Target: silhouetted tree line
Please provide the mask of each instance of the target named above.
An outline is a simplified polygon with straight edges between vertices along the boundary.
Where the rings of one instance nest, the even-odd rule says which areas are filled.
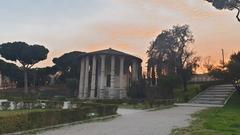
[[[147,65],[147,71],[146,78],[144,75],[143,79],[137,82],[132,82],[132,86],[128,92],[128,96],[135,98],[145,98],[149,97],[158,98],[173,98],[173,89],[177,87],[183,87],[185,92],[187,91],[187,83],[198,66],[199,58],[191,48],[190,44],[194,43],[194,37],[188,25],[184,25],[180,26],[178,25],[173,27],[170,29],[164,30],[159,34],[155,40],[151,42],[149,49],[147,51],[148,58]],[[30,45],[24,42],[8,42],[0,45],[0,55],[7,60],[12,61],[21,65],[20,67],[15,64],[6,62],[4,60],[0,60],[0,70],[3,75],[7,76],[12,80],[17,82],[18,87],[25,87],[25,93],[28,93],[28,86],[35,87],[45,85],[49,80],[49,74],[54,74],[59,71],[62,73],[59,79],[60,83],[65,83],[68,88],[71,89],[73,94],[76,94],[78,88],[79,72],[79,61],[86,52],[75,51],[63,54],[62,56],[53,59],[54,66],[41,68],[32,68],[35,64],[47,58],[48,49],[40,45]],[[209,66],[209,70],[210,74],[216,77],[236,83],[236,87],[240,87],[240,52],[239,52],[232,55],[228,64],[223,67],[219,67]]]
[[[209,69],[209,74],[221,80],[224,80],[226,82],[233,83],[240,92],[240,51],[236,53],[235,53],[230,56],[230,59],[228,63],[223,66],[225,67],[217,66],[214,67],[214,66],[211,67],[213,68]]]
[[[23,72],[24,76],[24,88],[26,95],[28,92],[28,73],[31,68],[37,63],[47,58],[47,55],[49,51],[44,46],[38,45],[28,45],[27,43],[23,42],[7,42],[9,43],[4,43],[0,45],[0,52],[1,56],[7,60],[8,60],[20,63],[22,67],[18,68]]]
[[[28,89],[29,86],[34,87],[42,86],[47,84],[51,81],[49,75],[55,75],[58,71],[62,73],[58,80],[59,83],[67,83],[67,87],[73,91],[73,93],[76,92],[78,84],[79,76],[79,61],[82,56],[85,52],[72,51],[74,52],[66,53],[59,57],[52,60],[55,65],[49,67],[37,68],[33,68],[34,65],[39,62],[46,59],[48,53],[48,49],[43,46],[39,45],[30,45],[24,42],[9,42],[7,43],[0,44],[0,54],[4,59],[15,62],[15,64],[6,62],[4,60],[0,60],[0,70],[3,75],[9,77],[13,81],[17,81],[17,87],[24,87],[25,92],[26,94],[29,92]],[[20,66],[15,65],[19,64]]]
[[[22,87],[23,85],[23,73],[22,73],[20,68],[14,64],[13,63],[9,63],[2,60],[0,60],[0,69],[1,73],[3,76],[7,76],[10,80],[18,82],[17,85],[18,87]]]
[[[179,83],[183,85],[184,91],[187,91],[187,82],[191,77],[194,70],[198,65],[199,57],[197,57],[190,47],[190,44],[194,43],[193,35],[188,25],[179,26],[173,26],[173,28],[168,30],[164,30],[151,44],[147,53],[149,58],[148,63],[148,70],[147,77],[150,81],[150,85],[157,85],[162,92],[163,97],[173,98],[173,88],[177,87]]]
[[[191,77],[195,68],[197,68],[199,59],[191,49],[190,46],[194,41],[193,35],[188,25],[181,26],[177,25],[170,29],[162,31],[153,42],[151,42],[150,46],[147,52],[149,58],[147,64],[147,79],[146,77],[147,82],[146,84],[142,83],[138,84],[141,86],[134,86],[140,89],[141,87],[146,89],[144,95],[153,98],[165,98],[170,99],[174,98],[173,89],[182,85],[186,93],[187,89],[187,82]],[[132,88],[131,90],[137,88]],[[139,90],[142,91],[144,90]]]

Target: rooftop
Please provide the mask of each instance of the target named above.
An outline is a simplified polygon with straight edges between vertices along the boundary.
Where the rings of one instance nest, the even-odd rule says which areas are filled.
[[[105,54],[115,55],[122,56],[126,56],[131,57],[135,59],[137,59],[141,61],[143,61],[141,59],[133,55],[127,54],[127,53],[112,49],[113,48],[108,48],[110,49],[106,49],[92,52],[87,53],[86,55],[94,55],[98,54],[96,55]]]

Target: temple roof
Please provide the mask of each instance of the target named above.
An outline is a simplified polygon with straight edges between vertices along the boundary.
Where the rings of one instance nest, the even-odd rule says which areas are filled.
[[[106,49],[92,52],[86,53],[90,55],[95,55],[106,54],[113,55],[124,56],[131,57],[135,59],[137,59],[141,61],[143,61],[141,59],[135,56],[128,54],[127,53],[112,49],[113,48],[108,48],[110,49]]]

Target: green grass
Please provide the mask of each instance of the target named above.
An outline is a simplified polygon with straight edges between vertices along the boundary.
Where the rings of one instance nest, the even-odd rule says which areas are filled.
[[[177,98],[182,100],[180,101],[186,102],[194,97],[202,91],[200,87],[200,84],[188,84],[186,93],[184,93],[183,88],[180,88],[174,89],[174,97],[175,97]],[[185,100],[187,101],[184,101]]]
[[[240,95],[236,93],[234,93],[227,105],[225,107],[221,108],[213,108],[204,110],[198,113],[193,115],[195,119],[188,128],[177,129],[172,132],[173,135],[239,135],[240,133]]]

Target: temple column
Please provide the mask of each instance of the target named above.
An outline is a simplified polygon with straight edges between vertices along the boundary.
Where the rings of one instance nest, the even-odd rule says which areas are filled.
[[[85,59],[85,75],[84,79],[85,77],[84,86],[84,98],[87,98],[88,96],[88,90],[89,86],[88,86],[89,72],[89,59],[88,55]]]
[[[101,62],[100,77],[100,91],[99,98],[102,99],[104,98],[105,82],[105,60],[106,56],[104,55],[99,56],[101,57]]]
[[[120,71],[119,76],[120,80],[119,85],[120,83],[120,93],[119,98],[121,99],[126,97],[126,92],[124,88],[124,82],[123,84],[124,80],[124,77],[123,79],[124,75],[124,57],[121,57],[120,60]]]
[[[96,56],[93,56],[92,61],[92,69],[91,84],[91,90],[90,97],[91,99],[95,98],[95,94],[96,84]]]
[[[114,91],[115,85],[115,56],[111,56],[111,79],[110,84],[111,88],[109,92],[109,94],[110,98],[114,98],[115,91],[114,93],[115,89]]]
[[[79,94],[78,98],[80,99],[83,98],[84,92],[84,63],[85,65],[84,60],[82,57],[81,62],[81,63],[80,67],[81,65],[80,69],[80,73],[79,88]]]
[[[133,67],[133,72],[132,70],[133,77],[133,81],[138,81],[138,65],[136,61],[134,60],[132,65]]]

